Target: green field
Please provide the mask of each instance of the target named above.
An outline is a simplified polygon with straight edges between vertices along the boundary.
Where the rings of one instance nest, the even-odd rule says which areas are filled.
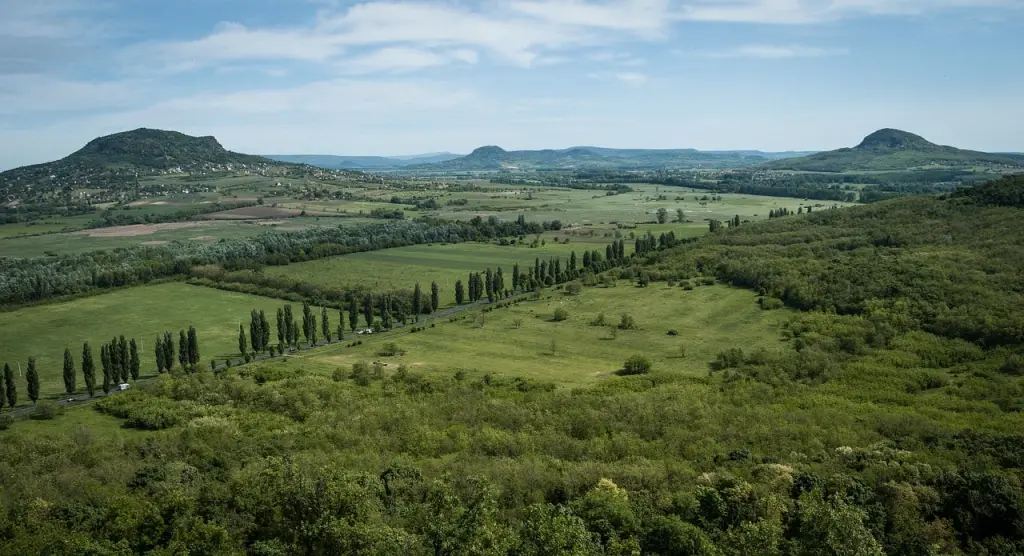
[[[248,323],[249,311],[254,308],[267,311],[269,320],[274,321],[276,309],[285,302],[266,298],[176,283],[132,288],[64,303],[43,305],[0,314],[0,362],[7,362],[17,371],[19,363],[23,372],[28,357],[36,357],[41,376],[41,390],[44,397],[63,393],[62,369],[64,347],[72,349],[79,375],[79,390],[85,389],[80,370],[82,345],[86,340],[91,344],[99,381],[99,345],[121,334],[139,341],[143,375],[156,373],[153,345],[156,334],[171,329],[177,342],[177,331],[192,325],[197,328],[203,364],[208,366],[209,359],[237,354],[237,329],[239,322]],[[19,383],[20,402],[27,403],[27,391],[23,383]]]
[[[627,358],[637,353],[649,357],[657,370],[705,376],[710,362],[718,352],[732,347],[782,349],[778,327],[792,313],[788,310],[761,311],[756,304],[756,295],[749,291],[723,286],[705,286],[689,291],[659,283],[648,288],[638,288],[624,281],[614,288],[585,288],[578,297],[548,289],[542,299],[485,313],[465,313],[466,318],[453,323],[441,317],[434,327],[414,334],[404,330],[380,336],[364,336],[362,345],[350,348],[340,343],[303,355],[325,371],[363,361],[383,360],[393,368],[404,362],[411,370],[450,374],[462,369],[471,375],[491,374],[523,377],[576,386],[610,377]],[[402,357],[382,358],[375,355],[385,342],[395,342],[408,353]],[[611,336],[623,313],[632,314],[639,329],[617,331]],[[554,309],[563,307],[569,314],[567,321],[551,322]],[[589,324],[602,312],[609,327]],[[679,335],[667,334],[673,328]]]
[[[535,248],[524,246],[500,246],[495,244],[475,243],[419,245],[353,254],[281,266],[265,267],[264,274],[276,276],[284,276],[304,282],[336,288],[359,286],[375,290],[412,289],[417,281],[427,292],[431,282],[436,281],[441,289],[441,305],[446,306],[455,304],[454,290],[456,281],[462,280],[465,285],[469,272],[482,272],[489,268],[503,267],[506,283],[511,283],[513,265],[518,263],[522,269],[533,264],[538,257],[545,261],[552,257],[561,257],[564,265],[572,250],[576,252],[581,265],[584,250],[600,249],[603,257],[604,247],[613,240],[599,235],[583,240],[570,240],[569,244],[553,242],[553,235],[545,236],[546,244]],[[627,253],[632,252],[632,243],[627,239]]]

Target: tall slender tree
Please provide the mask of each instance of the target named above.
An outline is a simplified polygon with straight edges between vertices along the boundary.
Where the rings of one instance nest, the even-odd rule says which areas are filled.
[[[268,350],[270,346],[271,332],[269,322],[263,309],[259,311],[260,329],[262,335],[261,342],[261,347],[264,352]]]
[[[188,356],[189,362],[194,371],[197,368],[201,361],[201,356],[198,343],[197,331],[194,326],[190,326],[188,332],[187,339],[188,337]]]
[[[493,280],[494,276],[492,271],[489,267],[486,271],[486,280],[485,284],[486,290],[486,294],[489,302],[494,302],[494,285]]]
[[[129,368],[131,379],[137,381],[140,375],[141,367],[137,341],[133,337],[130,342],[130,353]]]
[[[164,346],[162,336],[158,334],[155,341],[154,346],[155,357],[157,366],[158,373],[164,373],[166,369],[164,364],[165,360],[163,349]]]
[[[126,339],[122,334],[119,338],[118,346],[120,365],[120,379],[122,383],[127,383],[130,375],[130,354],[129,345]]]
[[[513,267],[513,273],[512,282],[513,290],[517,290],[519,288],[520,278],[520,273],[519,266],[516,262]]]
[[[112,382],[117,383],[120,377],[120,359],[119,361],[120,352],[116,336],[107,346],[107,351],[110,364],[110,373]]]
[[[284,309],[285,337],[287,345],[292,345],[298,340],[292,336],[294,328],[294,317],[292,307],[290,304],[285,304]]]
[[[67,394],[74,394],[76,387],[76,381],[77,377],[72,354],[69,348],[66,348],[64,353],[63,378],[65,389]]]
[[[344,312],[339,309],[338,321],[337,330],[337,340],[341,342],[344,338]]]
[[[328,314],[326,307],[322,307],[321,314],[321,320],[320,322],[322,335],[324,339],[327,343],[331,343],[331,330],[329,325]]]
[[[302,333],[308,343],[313,336],[315,333],[315,325],[312,316],[312,310],[308,302],[304,302],[303,308]]]
[[[414,315],[415,320],[418,321],[423,306],[421,286],[418,282],[415,285],[412,300],[412,304]]]
[[[439,297],[440,293],[438,283],[437,285],[436,281],[431,283],[431,311],[436,312],[439,307]]]
[[[93,357],[89,343],[85,342],[83,345],[82,358],[82,369],[85,386],[90,398],[93,396],[95,388],[95,370]]]
[[[246,336],[245,331],[243,325],[239,324],[238,348],[240,353],[244,357],[246,353],[248,353]]]
[[[262,341],[263,335],[260,328],[261,324],[258,313],[254,308],[250,313],[249,336],[249,342],[253,351],[258,352],[262,351]]]
[[[284,312],[282,308],[279,307],[277,311],[276,318],[277,329],[278,343],[283,344],[285,340],[286,333],[285,332]]]
[[[39,397],[40,386],[39,381],[39,377],[35,358],[31,357],[28,360],[26,374],[27,388],[29,399],[34,403],[36,403]]]
[[[311,312],[309,316],[309,323],[310,337],[308,338],[311,347],[315,346],[318,342],[317,319],[316,315]]]
[[[457,305],[462,305],[465,300],[465,293],[463,284],[461,280],[458,280],[455,285],[455,293],[456,301]]]
[[[296,321],[292,321],[292,331],[293,345],[297,348],[300,340],[299,323]]]
[[[187,335],[184,329],[179,329],[178,361],[183,371],[188,368],[189,361],[188,356],[188,344]]]
[[[4,370],[5,396],[9,407],[13,409],[17,405],[18,394],[13,371],[7,363],[4,364]]]
[[[111,389],[112,379],[112,371],[111,367],[112,363],[110,358],[109,345],[105,344],[101,346],[100,358],[103,376],[102,388],[105,394],[109,393]]]
[[[494,277],[494,288],[496,297],[500,298],[503,296],[503,292],[505,288],[504,278],[503,275],[503,271],[501,267],[497,267]]]
[[[164,338],[164,346],[163,350],[164,358],[164,366],[167,371],[172,371],[174,364],[174,353],[175,353],[173,336],[170,331],[165,331]]]
[[[373,301],[371,293],[366,293],[363,298],[362,308],[364,320],[365,320],[367,328],[371,327],[373,323]]]
[[[5,378],[2,371],[0,371],[0,412],[2,414],[5,403],[6,395],[6,391]]]
[[[350,330],[354,333],[356,332],[358,325],[358,310],[356,297],[351,293],[348,299],[347,313]]]

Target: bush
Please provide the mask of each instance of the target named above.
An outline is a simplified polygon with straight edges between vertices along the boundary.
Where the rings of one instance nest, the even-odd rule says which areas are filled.
[[[376,353],[380,356],[389,357],[404,355],[405,351],[400,348],[395,342],[389,342],[384,344],[380,350]]]
[[[42,400],[37,403],[30,416],[33,420],[49,420],[53,419],[64,412],[64,408],[49,400]]]
[[[647,374],[650,372],[652,364],[648,358],[640,355],[635,355],[626,360],[623,369],[619,371],[619,374],[623,376],[643,374]]]
[[[667,335],[672,336],[678,336],[679,334],[679,332],[675,329],[670,329],[667,333]]]
[[[604,313],[599,313],[596,318],[588,323],[592,326],[603,326],[606,324],[605,317]]]
[[[577,281],[573,281],[565,284],[565,291],[570,295],[579,295],[582,289],[582,284]]]
[[[1003,373],[1010,374],[1016,376],[1024,375],[1024,356],[1017,354],[1015,354],[1008,357],[999,370]]]
[[[775,310],[783,308],[784,304],[780,299],[773,297],[760,297],[758,300],[758,304],[762,310]]]
[[[11,415],[0,415],[0,431],[6,430],[13,424],[14,420]]]
[[[635,321],[631,315],[623,313],[621,316],[620,322],[617,328],[624,330],[632,330],[636,329],[636,325]]]
[[[562,308],[557,308],[554,312],[552,320],[555,322],[559,322],[564,321],[568,319],[569,315],[568,311]]]

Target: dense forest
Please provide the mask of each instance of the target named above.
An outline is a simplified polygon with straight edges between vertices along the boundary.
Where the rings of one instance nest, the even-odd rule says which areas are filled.
[[[1024,179],[1010,178],[944,197],[917,197],[726,227],[694,242],[660,245],[647,241],[631,267],[608,267],[603,274],[641,276],[667,295],[683,295],[696,283],[722,281],[759,291],[762,310],[798,309],[779,331],[784,341],[774,351],[737,346],[718,354],[702,377],[653,369],[635,376],[614,376],[578,389],[451,368],[449,375],[361,364],[331,369],[299,360],[263,362],[221,371],[169,377],[98,403],[99,412],[120,418],[129,432],[112,441],[85,428],[34,435],[14,426],[0,436],[0,554],[425,554],[896,555],[1018,555],[1024,552],[1024,333],[1024,232],[1020,227]]]

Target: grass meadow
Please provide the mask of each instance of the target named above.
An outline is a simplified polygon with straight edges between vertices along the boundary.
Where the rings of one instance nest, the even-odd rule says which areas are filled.
[[[156,334],[171,330],[176,342],[179,329],[196,326],[203,364],[207,366],[211,358],[237,355],[238,322],[244,322],[248,331],[249,312],[254,308],[267,311],[269,320],[273,323],[277,308],[286,303],[279,300],[176,283],[168,283],[127,289],[67,302],[30,307],[0,314],[0,365],[7,361],[17,373],[19,363],[23,373],[28,357],[35,357],[40,371],[42,397],[56,396],[64,391],[62,378],[63,352],[66,347],[71,349],[74,356],[80,392],[85,390],[80,367],[83,342],[90,342],[97,371],[97,385],[101,377],[99,357],[100,344],[122,334],[139,342],[143,376],[156,372],[153,344]],[[28,403],[27,388],[23,380],[19,384],[20,403]]]
[[[362,345],[347,347],[351,340],[299,355],[312,368],[326,373],[360,362],[385,361],[393,372],[402,363],[413,371],[451,374],[461,370],[472,376],[491,374],[538,379],[572,387],[606,379],[620,369],[627,358],[638,353],[651,359],[655,370],[703,376],[708,372],[708,364],[719,352],[731,347],[783,349],[778,326],[791,315],[790,310],[764,311],[758,308],[754,292],[719,285],[698,287],[690,292],[661,283],[640,289],[625,281],[613,288],[586,288],[576,297],[549,289],[541,298],[484,313],[479,310],[459,314],[455,323],[443,317],[434,321],[435,326],[416,333],[404,329],[376,336],[361,336]],[[398,357],[378,357],[377,352],[387,342],[394,342],[407,353]],[[637,330],[615,330],[623,312],[634,316]],[[551,321],[555,308],[568,310],[569,318],[561,322]],[[606,326],[591,324],[603,312]]]

